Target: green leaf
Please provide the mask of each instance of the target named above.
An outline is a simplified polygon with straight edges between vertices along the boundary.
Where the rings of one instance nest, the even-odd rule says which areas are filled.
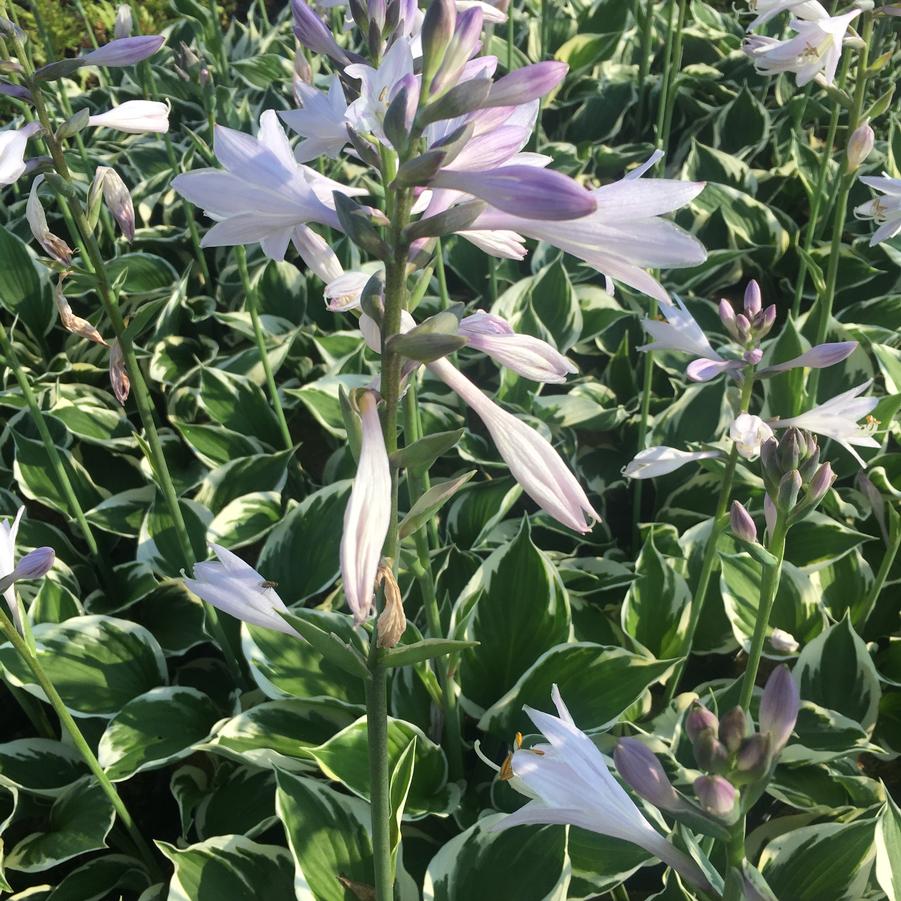
[[[414,664],[477,646],[477,642],[441,639],[424,639],[410,644],[396,646],[383,652],[380,658],[380,664],[389,667],[399,667]]]
[[[61,624],[45,623],[35,626],[33,630],[38,660],[72,715],[111,717],[133,698],[167,681],[167,674],[164,656],[157,642],[145,628],[132,622],[100,615],[89,615],[70,619]],[[10,644],[0,645],[0,661],[11,681],[42,700],[46,700],[43,690],[32,681],[33,675]]]
[[[404,814],[405,820],[414,820],[433,814],[443,815],[453,810],[459,799],[459,787],[447,782],[447,761],[441,748],[430,740],[416,725],[389,716],[388,723],[388,746],[389,772],[394,770],[406,748],[416,738],[414,774]],[[310,752],[326,776],[345,785],[354,794],[368,800],[369,792],[368,733],[365,715]]]
[[[87,768],[79,753],[72,747],[50,739],[40,738],[27,738],[0,744],[0,784],[41,796],[54,797],[88,773]]]
[[[474,469],[455,478],[437,483],[417,499],[409,511],[403,518],[399,525],[399,537],[402,539],[414,533],[420,528],[427,524],[458,491],[464,485],[477,473]]]
[[[407,745],[390,775],[389,796],[391,813],[390,832],[390,845],[392,860],[392,867],[396,867],[397,856],[401,842],[401,830],[404,811],[411,787],[415,764],[417,739],[414,735],[413,740]]]
[[[220,513],[229,503],[244,495],[254,492],[280,492],[284,486],[287,476],[287,466],[295,451],[290,450],[277,453],[264,454],[235,459],[207,474],[198,487],[194,500],[216,514]]]
[[[240,434],[254,436],[274,447],[280,445],[281,438],[277,419],[261,388],[246,378],[210,367],[202,369],[199,401],[211,418],[220,424]]]
[[[771,841],[764,849],[760,858],[759,869],[776,896],[794,901],[858,901],[863,898],[875,856],[874,836],[876,820],[868,819],[847,824],[829,823],[795,829]]]
[[[17,316],[35,336],[43,336],[49,329],[54,319],[54,306],[46,280],[41,277],[41,272],[22,241],[0,224],[0,258],[4,262],[0,269],[0,303],[13,317]]]
[[[340,633],[331,630],[327,620],[321,620],[324,628],[308,616],[281,612],[280,615],[324,658],[351,675],[367,681],[370,675],[365,658],[359,649],[343,638]]]
[[[158,687],[129,701],[110,721],[100,740],[98,751],[98,760],[112,781],[122,781],[141,771],[155,769],[191,754],[193,744],[206,738],[219,715],[214,703],[198,690],[187,687]]]
[[[552,684],[556,683],[575,720],[584,731],[602,731],[614,723],[645,693],[650,686],[664,677],[674,664],[675,660],[658,660],[630,653],[621,648],[604,646],[586,642],[561,644],[541,655],[506,694],[484,713],[478,727],[501,737],[507,737],[517,731],[528,732],[534,728],[522,708],[526,704],[539,709],[549,709]]]
[[[109,854],[89,861],[66,875],[52,891],[47,901],[103,901],[115,890],[138,893],[147,887],[149,882],[144,866],[137,860],[122,854]]]
[[[142,522],[138,538],[137,560],[150,566],[164,576],[176,577],[192,562],[185,559],[168,503],[162,493],[158,491]],[[203,560],[207,557],[206,533],[211,514],[200,505],[184,499],[178,499],[179,507],[182,513],[195,560]]]
[[[217,778],[214,790],[205,795],[197,806],[195,813],[196,831],[200,839],[205,839],[218,835],[242,834],[249,838],[256,838],[277,823],[275,812],[275,780],[272,772],[251,767],[242,767],[228,772],[225,779]]]
[[[454,618],[457,623],[465,621],[464,633],[456,637],[479,642],[479,646],[463,653],[460,663],[460,680],[468,705],[480,710],[491,705],[514,685],[535,659],[555,645],[568,640],[571,631],[568,595],[550,559],[532,543],[527,519],[522,521],[517,537],[492,553],[469,582],[455,605]]]
[[[857,547],[863,542],[871,540],[871,536],[859,532],[832,518],[815,511],[806,515],[801,521],[792,526],[787,536],[785,556],[796,566],[805,567],[823,563],[834,562]]]
[[[347,438],[342,415],[339,394],[342,388],[349,393],[356,388],[364,388],[370,383],[370,377],[363,375],[329,375],[304,385],[300,388],[285,390],[286,395],[298,397],[316,421],[333,437],[343,440]]]
[[[278,583],[280,595],[289,602],[299,602],[320,593],[335,581],[339,572],[339,543],[333,537],[342,533],[344,512],[351,489],[351,481],[343,480],[332,484],[309,495],[289,512],[269,534],[260,554],[257,569],[269,579]],[[304,548],[304,564],[299,567],[296,562],[297,548]]]
[[[581,308],[562,260],[559,259],[536,275],[528,294],[528,304],[532,314],[547,334],[537,334],[536,337],[547,338],[562,352],[568,351],[581,337],[583,322]],[[526,331],[532,334],[539,330],[526,327]]]
[[[112,283],[122,274],[126,275],[120,291],[127,294],[145,294],[157,291],[170,291],[173,285],[178,282],[178,274],[168,261],[159,256],[147,253],[127,253],[107,261],[106,266],[107,277]]]
[[[415,469],[428,469],[440,457],[456,445],[464,434],[463,428],[457,430],[438,432],[426,436],[400,449],[391,455],[391,463],[398,469],[409,467]]]
[[[296,770],[313,769],[312,758],[307,749],[321,745],[356,719],[356,714],[345,706],[328,698],[313,700],[291,698],[287,700],[262,702],[220,724],[210,740],[198,746],[199,749],[219,753],[236,761],[262,767]]]
[[[81,854],[106,847],[106,838],[113,826],[115,814],[112,804],[99,784],[89,775],[68,788],[55,800],[51,809],[47,831],[31,833],[17,843],[8,854],[5,862],[6,868],[26,872],[41,872]]]
[[[886,790],[886,802],[878,818],[875,834],[876,855],[875,868],[876,880],[889,901],[898,901],[901,897],[901,812],[890,794]]]
[[[258,844],[240,835],[227,835],[214,837],[182,849],[161,841],[155,842],[161,851],[174,864],[175,870],[170,883],[168,901],[255,901],[259,901],[261,887],[265,887],[266,895],[274,900],[294,898],[292,861],[289,853],[280,846]]]
[[[859,723],[864,729],[871,730],[876,722],[881,694],[878,674],[863,640],[858,636],[847,615],[839,622],[832,626],[804,648],[797,662],[795,673],[800,682],[802,698],[844,715]]]
[[[569,898],[588,898],[605,893],[624,881],[642,866],[653,858],[649,853],[635,844],[595,833],[576,827],[570,827],[567,848],[572,865],[572,879],[568,894]]]
[[[279,771],[277,775],[276,811],[284,827],[295,865],[295,888],[297,901],[347,901],[352,895],[339,880],[371,886],[374,881],[372,850],[368,829],[369,807],[357,799],[341,794],[319,781]]]
[[[221,508],[210,523],[207,530],[207,543],[216,543],[231,549],[243,547],[261,540],[282,518],[280,493],[276,491],[255,491],[236,498]]]
[[[346,706],[361,708],[365,703],[364,683],[330,661],[323,659],[321,653],[308,643],[288,634],[246,625],[242,626],[242,647],[254,679],[267,697],[278,700],[286,697],[315,698],[329,698]],[[314,623],[322,621],[327,629],[336,632],[346,642],[356,644],[359,640],[354,631],[350,617],[339,614],[309,610],[304,613]]]
[[[493,899],[529,899],[533,901],[565,901],[570,880],[570,867],[566,849],[565,830],[560,826],[524,827],[494,832],[490,828],[504,819],[502,815],[490,814],[446,843],[431,860],[425,875],[423,894],[426,901],[489,901]]]
[[[653,527],[648,534],[636,564],[637,579],[630,586],[621,610],[622,629],[658,658],[680,657],[688,619],[691,592],[685,579],[670,566],[655,546]]]

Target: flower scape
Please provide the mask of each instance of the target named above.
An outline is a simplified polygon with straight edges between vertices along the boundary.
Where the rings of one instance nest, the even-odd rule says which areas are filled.
[[[13,901],[891,901],[901,898],[901,446],[901,116],[896,97],[901,5],[883,0],[165,0],[0,0],[0,893]]]

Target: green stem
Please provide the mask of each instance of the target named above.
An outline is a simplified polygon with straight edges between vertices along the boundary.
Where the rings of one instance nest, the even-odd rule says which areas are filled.
[[[727,854],[730,864],[736,868],[741,869],[746,856],[745,847],[745,817],[742,815],[732,828],[727,850]]]
[[[374,630],[368,664],[371,672],[367,687],[367,730],[369,754],[372,843],[374,863],[375,901],[392,901],[394,894],[394,874],[392,870],[390,831],[391,810],[390,803],[390,779],[388,767],[388,729],[387,670],[378,663],[379,652]]]
[[[441,309],[444,310],[450,307],[451,303],[447,285],[445,263],[442,240],[438,239],[436,243],[436,247],[434,256],[439,290],[439,295],[441,303]]]
[[[440,657],[437,662],[439,683],[442,690],[445,725],[445,748],[448,759],[451,778],[457,780],[463,777],[462,742],[460,718],[454,681],[446,657]],[[432,571],[429,543],[426,527],[421,527],[413,535],[417,558],[415,573],[423,603],[429,637],[444,638],[444,634]],[[404,398],[405,408],[405,443],[410,444],[423,436],[415,386],[411,383]],[[429,489],[428,472],[418,472],[412,469],[407,469],[407,482],[411,505]]]
[[[664,703],[668,704],[674,696],[691,652],[697,628],[700,621],[708,589],[718,558],[718,542],[724,530],[724,519],[730,500],[738,456],[738,445],[733,442],[721,480],[717,503],[711,525],[711,532],[705,547],[698,582],[692,597],[688,624],[680,660],[667,684]],[[739,414],[748,412],[753,390],[753,367],[747,367],[744,372],[739,410]]]
[[[156,878],[162,878],[161,871],[151,849],[138,828],[115,787],[107,776],[70,713],[41,665],[37,655],[33,653],[24,639],[17,631],[4,611],[0,610],[0,627],[9,641],[27,665],[59,718],[61,724],[69,735],[73,744],[111,802],[120,820],[127,830],[150,873]]]
[[[239,272],[245,296],[245,307],[249,311],[262,367],[264,371],[269,397],[277,418],[285,449],[291,450],[293,445],[289,429],[268,355],[265,337],[259,313],[259,297],[255,287],[251,283],[247,265],[246,248],[242,245],[237,245],[235,249]]]
[[[670,0],[668,8],[665,43],[664,48],[662,77],[658,105],[656,125],[656,135],[658,148],[662,146],[662,139],[671,80],[671,69],[673,54],[674,33],[677,8],[677,0]]]
[[[746,712],[749,708],[755,685],[772,609],[780,581],[788,526],[785,514],[779,511],[768,545],[768,550],[775,558],[775,562],[764,569],[761,583],[758,610],[746,668],[743,679],[739,703]]]
[[[893,516],[893,522],[888,544],[871,588],[867,595],[866,602],[862,604],[856,617],[853,617],[852,622],[856,631],[861,632],[866,624],[868,618],[875,606],[895,561],[901,542],[901,517],[896,523]]]
[[[652,384],[653,378],[653,351],[648,349],[645,353],[642,372],[642,391],[636,452],[640,452],[646,448]],[[643,480],[637,478],[633,487],[633,513],[632,517],[633,535],[633,544],[637,547],[639,543],[639,527],[643,490]],[[647,317],[653,319],[657,313],[657,302],[652,300]]]
[[[847,214],[848,197],[855,180],[855,173],[848,170],[848,161],[846,153],[843,158],[839,188],[837,192],[832,229],[832,236],[824,295],[816,308],[817,324],[815,344],[823,344],[828,333],[836,291],[838,270],[840,262],[844,227]],[[848,139],[858,127],[862,115],[866,92],[869,42],[873,32],[873,18],[871,14],[864,13],[864,23],[861,35],[863,42],[857,61],[857,74],[853,101],[848,120]],[[810,404],[816,404],[820,370],[814,368],[809,375],[806,394]]]
[[[70,514],[76,521],[92,556],[96,559],[100,559],[97,542],[76,495],[57,447],[51,436],[42,412],[14,346],[8,335],[4,326],[0,323],[0,341],[7,364],[15,376],[46,451],[57,486],[65,498]]]
[[[639,93],[637,115],[637,132],[641,134],[643,127],[647,88],[647,81],[650,70],[651,60],[651,43],[653,35],[654,7],[655,0],[636,0],[636,19],[638,9],[644,6],[644,12],[641,18],[641,29],[638,89]]]
[[[629,901],[629,894],[624,883],[620,883],[609,892],[612,901]]]
[[[680,0],[671,61],[668,67],[669,80],[664,108],[665,112],[662,131],[658,133],[658,146],[662,148],[666,147],[670,133],[676,95],[675,84],[681,70],[682,60],[683,35],[687,12],[688,0]]]

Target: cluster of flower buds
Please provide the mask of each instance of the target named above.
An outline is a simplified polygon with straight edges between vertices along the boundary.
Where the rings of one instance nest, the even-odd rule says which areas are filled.
[[[799,712],[800,698],[798,688],[786,666],[781,664],[767,681],[760,703],[757,732],[750,729],[749,718],[740,706],[719,717],[701,705],[694,705],[685,716],[683,728],[690,741],[698,768],[704,772],[692,782],[697,804],[674,787],[657,757],[643,742],[635,738],[620,738],[614,753],[616,768],[623,780],[638,794],[657,807],[701,831],[716,834],[716,829],[734,822],[741,812],[741,789],[763,784],[792,733]]]
[[[761,340],[771,331],[776,319],[776,306],[772,303],[763,308],[761,291],[757,282],[753,280],[748,283],[744,294],[743,311],[737,314],[729,301],[722,299],[719,304],[719,313],[720,319],[730,336],[738,343],[747,348],[746,361],[755,364],[761,360],[758,347]],[[748,360],[748,354],[755,358]]]
[[[208,66],[198,53],[182,41],[175,53],[175,61],[173,67],[176,73],[185,82],[196,82],[204,89],[213,82]]]
[[[835,479],[835,475],[829,462],[820,463],[820,450],[815,435],[790,426],[779,439],[771,438],[761,445],[761,469],[767,492],[766,505],[768,525],[772,527],[771,519],[778,513],[795,521],[814,509],[822,501]]]

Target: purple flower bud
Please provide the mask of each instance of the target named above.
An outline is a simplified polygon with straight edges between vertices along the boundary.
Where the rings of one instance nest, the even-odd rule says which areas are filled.
[[[298,40],[306,47],[314,52],[326,55],[344,65],[348,65],[351,61],[347,54],[338,46],[331,33],[304,0],[292,0],[291,4],[294,20],[294,32]]]
[[[875,134],[867,119],[853,132],[849,140],[847,148],[847,167],[849,173],[856,171],[869,156],[875,146]]]
[[[763,351],[759,348],[755,348],[748,351],[743,354],[743,360],[750,365],[757,365],[763,357]]]
[[[133,65],[146,59],[154,54],[161,48],[165,41],[165,35],[144,35],[139,36],[116,39],[82,56],[79,61],[81,65],[92,65],[112,67],[120,67]]]
[[[776,668],[767,680],[760,703],[758,721],[760,732],[770,736],[774,755],[779,753],[788,741],[796,722],[800,705],[800,695],[799,688],[786,665],[782,664]]]
[[[33,98],[30,91],[23,86],[10,84],[5,82],[0,82],[0,95],[10,96],[31,103]]]
[[[732,533],[737,537],[742,540],[753,543],[757,543],[757,532],[755,523],[745,507],[739,501],[733,500],[730,512],[730,525]]]
[[[758,374],[764,376],[802,367],[819,369],[834,365],[850,356],[858,346],[858,342],[854,341],[826,343],[814,347],[799,356],[784,362],[767,367]]]
[[[114,339],[110,342],[109,361],[109,372],[111,385],[114,395],[120,404],[124,406],[130,392],[130,381],[119,341]]]
[[[700,769],[714,773],[722,773],[728,769],[730,756],[726,748],[711,730],[702,734],[693,744],[693,751],[696,763]]]
[[[481,198],[500,210],[522,218],[559,221],[582,218],[595,211],[597,203],[593,195],[571,178],[557,171],[521,165],[499,167],[492,171],[470,172],[443,170],[432,179],[432,186],[452,189]]]
[[[690,740],[693,744],[704,732],[708,732],[716,733],[719,722],[717,716],[701,705],[694,705],[686,716],[684,722],[684,729]]]
[[[746,287],[744,295],[744,307],[745,315],[750,319],[756,316],[762,310],[762,298],[759,285],[755,280],[751,280]]]
[[[369,22],[373,24],[379,33],[383,31],[386,19],[386,4],[385,0],[368,0],[367,5],[367,10]]]
[[[738,796],[736,789],[726,780],[719,776],[701,776],[694,783],[694,791],[703,808],[708,812],[720,817],[727,817],[732,813]]]
[[[771,304],[763,310],[757,329],[757,334],[759,338],[765,337],[770,331],[775,323],[777,311],[775,305]]]
[[[751,335],[751,325],[747,316],[742,313],[736,314],[736,328],[739,341],[743,343],[748,341]]]
[[[765,494],[763,503],[764,515],[768,535],[772,536],[775,528],[778,513],[774,503],[769,494]]]
[[[782,472],[785,473],[798,468],[805,458],[807,445],[805,437],[798,428],[792,427],[787,429],[779,443],[779,452],[778,459]]]
[[[832,469],[831,464],[827,461],[818,468],[809,485],[807,498],[808,502],[814,505],[818,504],[826,494],[835,480],[836,476]]]
[[[772,740],[769,734],[763,733],[756,733],[743,740],[735,759],[735,770],[740,775],[735,778],[745,783],[759,780],[769,769],[773,756],[771,752]]]
[[[53,548],[45,546],[36,549],[27,554],[20,559],[14,570],[15,580],[27,580],[41,578],[52,568],[55,558],[55,552]]]
[[[738,332],[736,320],[736,315],[732,306],[726,299],[719,300],[719,316],[722,323],[732,337],[738,340]]]
[[[431,0],[426,9],[421,30],[423,61],[423,77],[427,83],[434,77],[440,67],[455,31],[457,15],[455,3],[451,0]]]
[[[113,33],[115,39],[124,39],[131,36],[133,29],[133,17],[131,7],[126,3],[121,3],[117,8],[114,24]]]
[[[444,90],[456,84],[464,66],[479,46],[483,23],[483,13],[479,7],[474,6],[457,16],[455,29],[452,39],[445,49],[442,62],[433,82],[433,93]]]
[[[741,362],[736,360],[717,360],[705,358],[700,358],[691,362],[686,368],[686,374],[690,380],[697,382],[707,382],[725,372],[734,371],[741,368]]]
[[[784,513],[790,512],[795,507],[802,485],[802,478],[800,473],[796,470],[792,470],[784,475],[781,480],[778,487],[775,502],[778,510]]]
[[[682,807],[683,803],[670,782],[662,766],[654,753],[638,739],[626,737],[619,740],[614,752],[614,761],[618,772],[625,782],[642,797],[661,809],[674,811]]]
[[[720,740],[731,754],[737,751],[748,731],[747,719],[744,711],[740,706],[736,706],[727,712],[720,720],[718,734]]]
[[[563,81],[569,68],[566,63],[555,61],[544,61],[517,69],[497,80],[494,84],[485,103],[485,107],[497,107],[516,106],[539,99],[552,90]]]
[[[99,166],[96,171],[92,192],[102,188],[103,200],[117,223],[123,235],[129,243],[134,239],[135,227],[135,211],[130,193],[124,182],[115,170],[109,167]]]

